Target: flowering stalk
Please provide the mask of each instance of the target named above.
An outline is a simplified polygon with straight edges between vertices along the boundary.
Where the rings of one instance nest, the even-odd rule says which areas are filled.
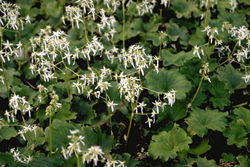
[[[3,73],[4,81],[7,91],[9,101],[10,99],[10,95],[8,86],[7,79],[5,73],[4,64],[2,59],[0,59],[1,61],[1,65]],[[3,38],[2,40],[3,36],[1,35],[1,43],[0,50],[2,50],[2,49]],[[2,34],[2,28],[0,28],[0,34]]]
[[[123,49],[125,49],[125,5],[124,7],[125,3],[124,5],[125,1],[126,0],[122,0],[122,4],[123,18]]]
[[[52,116],[50,113],[49,120],[49,126],[50,140],[50,156],[52,156]]]
[[[136,103],[131,103],[132,113],[131,113],[129,125],[126,137],[126,140],[124,148],[126,150],[127,145],[128,141],[131,128],[134,114],[134,111],[136,107]]]

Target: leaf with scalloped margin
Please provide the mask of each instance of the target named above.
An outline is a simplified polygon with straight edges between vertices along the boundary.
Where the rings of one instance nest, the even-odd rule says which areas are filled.
[[[191,17],[191,13],[193,12],[197,12],[198,11],[197,4],[192,1],[188,0],[189,1],[183,0],[173,0],[172,2],[171,0],[172,7],[175,12],[177,16],[177,18],[179,18],[183,17],[187,18],[187,19]]]
[[[186,80],[185,76],[180,73],[179,70],[175,69],[167,70],[163,68],[162,67],[157,75],[156,72],[152,70],[146,74],[145,79],[146,79],[143,83],[144,86],[152,90],[159,92],[167,92],[172,90],[173,88],[176,92],[176,99],[183,99],[186,97],[186,93],[191,90],[191,85],[189,81]],[[154,96],[158,97],[157,93],[155,93],[151,91],[149,91],[150,94],[154,94]]]
[[[169,132],[163,131],[157,135],[153,135],[148,149],[149,153],[153,159],[157,159],[158,157],[164,162],[168,160],[170,158],[174,159],[177,155],[177,151],[178,152],[189,149],[189,144],[193,143],[192,142],[191,138],[187,136],[186,132],[176,124],[174,124],[173,128]]]
[[[124,161],[125,162],[125,166],[130,167],[134,167],[138,166],[139,162],[138,160],[134,159],[132,159],[131,155],[127,153],[125,153],[121,155],[117,154],[114,154],[112,155],[116,157],[116,160]]]
[[[209,84],[208,89],[210,92],[214,97],[211,97],[210,100],[213,104],[213,105],[215,108],[218,107],[222,110],[224,110],[224,106],[226,106],[230,105],[231,101],[230,100],[230,95],[227,90],[224,89],[225,85],[224,82],[220,82],[216,77],[211,77],[210,80],[211,78],[211,83]]]
[[[209,143],[209,139],[208,138],[204,140],[202,140],[202,141],[199,145],[194,148],[190,148],[188,151],[188,153],[198,156],[205,153],[212,148],[211,147],[208,143]]]
[[[231,122],[229,126],[223,133],[224,136],[228,138],[227,140],[227,144],[229,145],[233,145],[234,144],[239,148],[241,148],[243,146],[247,146],[247,142],[248,138],[246,137],[247,133],[245,128],[244,125],[244,121],[240,119],[238,119],[237,122]]]
[[[179,66],[183,66],[186,61],[195,57],[197,56],[193,55],[193,52],[192,51],[188,52],[184,52],[184,51],[179,52],[176,54],[171,53],[169,50],[163,49],[162,52],[163,66],[175,65],[179,67]]]
[[[94,108],[93,110],[93,106],[95,103],[87,101],[85,101],[79,97],[78,96],[74,96],[73,100],[72,101],[72,110],[77,113],[77,120],[83,124],[91,124],[91,121],[94,117],[95,119],[96,114]]]
[[[237,167],[249,167],[250,166],[250,162],[248,157],[246,157],[239,155],[241,156],[238,156],[236,157],[237,161],[241,164],[234,166]]]
[[[221,161],[219,162],[236,162],[236,160],[235,156],[231,153],[227,154],[228,153],[223,153],[221,156],[224,158],[219,160]]]
[[[240,107],[235,109],[234,108],[234,112],[237,116],[237,119],[240,119],[244,121],[244,124],[248,131],[249,133],[250,131],[250,113],[249,109],[243,108],[244,107]]]
[[[20,84],[21,83],[22,83],[20,79],[18,77],[21,75],[20,72],[19,72],[13,68],[9,68],[7,69],[3,69],[5,70],[5,74],[7,82],[9,88],[10,90],[10,86],[19,86]],[[9,97],[8,96],[6,86],[5,84],[0,83],[0,97],[5,98]],[[2,72],[0,72],[0,75],[2,75]]]
[[[188,125],[189,125],[187,129],[194,135],[196,134],[201,137],[203,137],[205,133],[206,135],[208,131],[208,129],[223,131],[227,128],[224,127],[227,125],[227,120],[226,118],[228,114],[227,112],[219,112],[218,110],[214,110],[207,108],[204,110],[197,108],[196,108],[191,112],[189,117],[185,119]]]
[[[227,89],[231,92],[228,93],[233,93],[235,89],[238,89],[245,88],[246,85],[245,84],[244,80],[241,78],[245,75],[239,71],[232,66],[231,64],[228,64],[224,66],[226,67],[219,67],[217,70],[218,75],[217,76],[220,81],[224,81],[225,83],[225,89]]]
[[[186,28],[187,27],[181,26],[180,28],[177,24],[173,23],[169,23],[168,26],[167,30],[166,31],[169,38],[170,39],[173,41],[177,41],[177,40],[179,37],[182,41],[186,43],[189,39],[189,36],[187,35],[188,31]]]
[[[16,137],[17,136],[17,132],[14,127],[9,126],[11,127],[5,126],[1,126],[0,129],[0,141],[4,140],[4,139],[8,140],[13,137]]]
[[[172,121],[176,121],[181,119],[185,117],[187,114],[186,108],[187,104],[185,101],[176,100],[173,106],[172,107],[169,105],[165,106],[164,111],[158,115],[157,116],[157,122],[159,122],[166,121],[168,118]]]
[[[193,163],[197,163],[195,164],[199,167],[219,167],[215,164],[217,163],[213,160],[207,160],[207,158],[205,157],[201,158],[201,157],[196,158],[198,159],[193,160]]]

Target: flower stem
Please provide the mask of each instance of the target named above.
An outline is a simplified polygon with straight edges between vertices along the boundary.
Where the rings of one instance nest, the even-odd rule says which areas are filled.
[[[49,120],[49,127],[50,141],[50,156],[52,156],[52,122],[51,124],[52,120],[52,116],[50,113]]]
[[[10,99],[10,95],[8,85],[6,76],[4,66],[3,60],[1,58],[1,64],[3,72],[4,81],[7,91],[9,101]],[[0,50],[2,50],[3,36],[1,36],[1,41]],[[0,28],[0,34],[4,33],[2,32],[2,28]]]
[[[80,166],[79,156],[77,152],[75,152],[75,153],[77,160],[77,167],[81,167]]]
[[[126,137],[126,142],[125,143],[124,150],[126,150],[127,145],[128,141],[131,128],[134,114],[135,104],[136,103],[131,103],[132,113],[131,113],[129,125]]]
[[[124,4],[125,6],[124,2],[125,4],[124,0],[122,1],[122,5],[123,19],[123,47],[125,50],[125,7]]]

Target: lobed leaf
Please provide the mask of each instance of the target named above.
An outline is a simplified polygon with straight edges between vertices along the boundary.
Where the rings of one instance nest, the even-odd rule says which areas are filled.
[[[159,92],[167,92],[173,89],[177,91],[176,94],[176,99],[183,99],[186,97],[186,93],[191,90],[191,85],[189,81],[186,80],[185,76],[180,73],[179,70],[176,69],[166,70],[163,68],[162,67],[157,75],[154,70],[153,72],[152,70],[146,74],[145,79],[146,79],[143,83],[143,85],[151,90]],[[154,94],[157,98],[158,94],[151,91],[148,92],[152,94]]]
[[[189,117],[185,119],[188,125],[188,131],[190,131],[193,135],[197,134],[198,136],[203,137],[206,133],[207,135],[208,129],[223,131],[227,128],[224,127],[227,125],[227,120],[226,118],[228,114],[227,112],[220,112],[217,110],[212,110],[208,108],[205,109],[207,110],[198,109],[200,108],[196,108],[191,112]]]
[[[148,149],[149,153],[153,159],[157,159],[159,157],[163,162],[168,160],[170,158],[174,158],[177,156],[177,152],[179,152],[183,150],[187,150],[189,149],[189,145],[192,141],[190,137],[188,137],[185,131],[181,128],[179,128],[177,124],[174,124],[173,128],[169,132],[163,131],[157,135],[153,135],[153,136]]]

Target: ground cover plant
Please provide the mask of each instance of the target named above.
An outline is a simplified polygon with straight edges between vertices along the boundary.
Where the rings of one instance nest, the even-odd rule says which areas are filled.
[[[155,166],[188,167],[197,166],[201,167],[228,166],[250,166],[249,149],[250,138],[249,83],[250,33],[249,29],[250,17],[250,2],[246,0],[131,0],[59,0],[28,0],[6,1],[0,0],[0,103],[0,166],[66,166],[103,166],[112,167]]]

